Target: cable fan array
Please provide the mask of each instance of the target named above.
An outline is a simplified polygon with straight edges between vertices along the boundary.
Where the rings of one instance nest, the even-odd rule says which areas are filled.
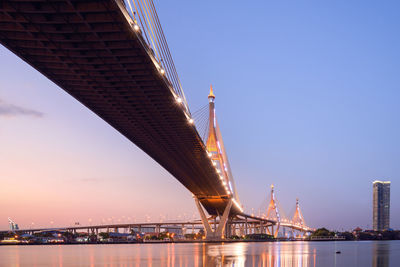
[[[200,136],[204,143],[206,143],[208,135],[209,129],[209,109],[208,104],[207,104],[202,107],[196,111],[192,113],[193,119],[194,119],[196,128]]]
[[[177,96],[178,102],[183,103],[188,114],[190,114],[188,106],[178,74],[171,54],[154,4],[152,0],[121,0],[124,4],[129,14],[133,21],[132,26],[133,28],[142,38],[154,57],[156,65],[162,75],[165,75]]]

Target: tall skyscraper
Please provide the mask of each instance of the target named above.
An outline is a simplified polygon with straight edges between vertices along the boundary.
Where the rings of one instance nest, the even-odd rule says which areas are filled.
[[[389,229],[390,217],[390,181],[374,181],[373,184],[373,230],[378,231]]]

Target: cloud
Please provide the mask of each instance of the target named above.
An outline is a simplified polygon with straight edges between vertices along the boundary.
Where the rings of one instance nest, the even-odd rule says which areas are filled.
[[[34,110],[10,104],[3,102],[0,98],[0,116],[8,117],[21,116],[30,116],[39,118],[44,116],[45,115],[41,112]]]

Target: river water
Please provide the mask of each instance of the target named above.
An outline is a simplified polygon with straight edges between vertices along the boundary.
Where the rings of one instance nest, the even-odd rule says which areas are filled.
[[[400,266],[400,241],[344,241],[340,242],[279,242],[257,243],[213,243],[139,244],[91,245],[11,246],[0,246],[0,266],[55,266],[59,267],[74,266],[202,266],[266,266],[270,267],[281,266],[289,267],[316,266],[328,267],[332,266],[389,267],[395,267]],[[342,252],[338,255],[336,251]]]

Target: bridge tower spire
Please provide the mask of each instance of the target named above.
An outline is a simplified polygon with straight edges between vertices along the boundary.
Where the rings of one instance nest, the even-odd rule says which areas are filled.
[[[208,96],[209,101],[212,102],[210,101],[214,102],[215,96],[213,92],[213,88],[211,84],[210,87],[210,92]]]
[[[276,201],[275,196],[274,190],[274,186],[272,183],[271,188],[271,196],[269,204],[267,210],[267,219],[272,219],[277,221],[276,227],[274,230],[274,225],[271,225],[271,229],[267,228],[267,230],[268,234],[272,235],[275,237],[277,237],[280,225],[280,216]],[[273,217],[272,213],[275,213],[275,217]]]
[[[212,154],[211,155],[211,159],[214,161],[219,160],[219,156],[217,142],[216,128],[215,107],[215,94],[214,96],[212,85],[210,85],[210,92],[208,96],[209,104],[209,124],[208,128],[209,130],[206,143],[207,151]]]

